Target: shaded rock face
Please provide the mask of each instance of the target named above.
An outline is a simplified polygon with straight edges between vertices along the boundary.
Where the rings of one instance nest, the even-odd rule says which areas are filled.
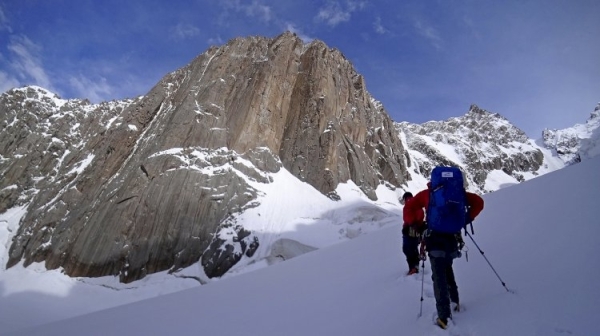
[[[523,181],[523,172],[530,172],[536,175],[544,160],[544,156],[540,149],[528,138],[526,134],[500,115],[483,110],[473,104],[466,116],[454,118],[444,121],[433,121],[422,124],[413,124],[405,122],[396,124],[398,131],[406,136],[408,150],[421,153],[411,161],[419,161],[412,163],[418,165],[419,173],[428,178],[432,170],[436,165],[461,166],[465,171],[468,182],[472,190],[482,193],[490,191],[485,189],[485,182],[490,170],[501,170],[519,181]],[[439,147],[453,148],[454,158],[448,156],[438,150]]]
[[[260,194],[253,184],[270,182],[270,175],[283,167],[333,199],[338,183],[351,180],[374,200],[377,185],[399,186],[405,181],[404,150],[391,120],[383,108],[366,90],[364,81],[339,51],[330,49],[319,40],[306,45],[293,34],[287,33],[273,39],[254,37],[232,40],[225,46],[211,48],[185,67],[166,76],[145,96],[135,100],[92,105],[83,101],[63,101],[40,88],[11,90],[0,98],[0,122],[4,129],[0,139],[0,168],[3,175],[0,197],[0,211],[17,204],[29,203],[28,210],[11,245],[8,268],[23,259],[25,264],[44,261],[49,269],[61,267],[70,276],[119,275],[124,283],[139,279],[150,273],[189,266],[200,259],[208,276],[222,276],[243,254],[252,255],[261,244],[253,234],[236,223],[236,215],[258,204]],[[41,90],[36,96],[28,90]]]
[[[46,188],[65,185],[73,179],[81,162],[90,154],[82,151],[85,146],[96,146],[105,139],[106,129],[120,123],[119,114],[136,100],[115,101],[94,105],[85,100],[64,100],[40,87],[28,87],[12,90],[0,96],[0,169],[1,177],[0,184],[0,213],[13,206],[29,203],[33,197]]]

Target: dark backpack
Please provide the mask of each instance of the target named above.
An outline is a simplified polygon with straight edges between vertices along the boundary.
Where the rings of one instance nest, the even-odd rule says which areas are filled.
[[[466,192],[464,188],[464,179],[462,173],[458,167],[450,167],[438,166],[433,169],[431,176],[431,182],[429,199],[429,203],[427,209],[427,218],[428,228],[433,232],[438,232],[452,234],[459,233],[461,229],[465,227],[467,219],[467,211]]]

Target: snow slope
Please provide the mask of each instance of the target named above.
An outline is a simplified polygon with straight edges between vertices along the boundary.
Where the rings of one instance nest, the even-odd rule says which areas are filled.
[[[428,262],[424,275],[405,276],[406,268],[401,249],[399,224],[389,224],[391,217],[374,218],[375,222],[383,223],[382,228],[266,268],[229,277],[201,286],[93,313],[30,328],[13,328],[9,335],[112,335],[120,334],[171,335],[177,334],[254,335],[597,335],[595,316],[600,303],[600,293],[597,289],[600,228],[597,219],[600,215],[600,180],[596,177],[600,167],[600,156],[586,161],[505,189],[485,195],[486,207],[475,223],[475,239],[507,285],[514,293],[507,292],[471,241],[467,239],[468,257],[456,260],[455,269],[464,311],[455,314],[454,325],[446,332],[431,324],[435,309]],[[0,305],[4,319],[19,318],[14,308],[3,303],[14,295],[3,289]],[[86,295],[86,290],[74,291],[75,286],[59,298],[66,302],[76,302]],[[422,278],[425,284],[422,318],[418,318]],[[52,284],[47,284],[47,294],[27,291],[20,295],[50,295]],[[90,306],[99,305],[95,297],[87,299]],[[118,293],[130,297],[135,290]],[[40,306],[31,306],[32,310],[45,310]],[[172,282],[164,282],[164,288],[171,286]],[[314,226],[330,224],[315,222]]]

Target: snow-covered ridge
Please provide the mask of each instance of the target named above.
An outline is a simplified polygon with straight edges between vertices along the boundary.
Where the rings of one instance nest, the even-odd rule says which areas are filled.
[[[63,106],[68,103],[68,100],[62,99],[56,94],[48,90],[41,87],[32,85],[33,86],[29,86],[18,88],[12,90],[13,93],[20,93],[26,96],[25,100],[24,98],[23,105],[27,102],[33,102],[40,101],[48,103],[60,109]],[[10,95],[10,91],[6,93]]]
[[[507,119],[496,113],[491,113],[473,105],[466,115],[449,119],[445,121],[431,121],[423,124],[397,123],[396,127],[407,146],[408,155],[411,166],[409,171],[413,180],[426,182],[432,168],[437,165],[453,165],[461,167],[467,177],[469,190],[480,193],[484,193],[521,182],[562,167],[552,159],[549,151],[541,148],[522,131],[510,123]]]
[[[600,102],[596,107],[594,111],[590,113],[589,119],[583,124],[577,124],[571,127],[559,130],[555,129],[544,129],[542,136],[543,144],[550,149],[567,164],[577,163],[595,156],[600,155]]]

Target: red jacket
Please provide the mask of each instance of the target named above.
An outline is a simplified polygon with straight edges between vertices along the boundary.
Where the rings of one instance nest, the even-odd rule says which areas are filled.
[[[404,222],[403,227],[405,227],[410,226],[414,224],[416,225],[420,225],[424,222],[425,216],[425,212],[424,214],[423,208],[418,208],[410,210],[409,209],[406,205],[412,198],[410,198],[405,201],[405,205],[403,209],[403,218]]]
[[[404,206],[403,213],[403,219],[406,226],[406,223],[411,224],[416,222],[423,221],[423,208],[426,209],[429,203],[429,196],[430,192],[429,189],[425,189],[416,194],[414,197],[407,200]],[[484,200],[479,195],[468,192],[466,194],[467,202],[470,208],[468,215],[470,221],[474,220],[479,213],[484,209]]]

